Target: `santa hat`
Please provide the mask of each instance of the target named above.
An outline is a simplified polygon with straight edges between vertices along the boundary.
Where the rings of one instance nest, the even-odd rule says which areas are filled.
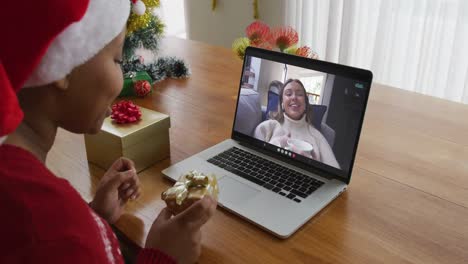
[[[23,117],[16,94],[22,87],[30,87],[44,85],[61,79],[71,72],[74,68],[88,61],[110,42],[122,31],[130,13],[130,0],[22,0],[20,1],[7,1],[3,3],[0,13],[0,25],[3,25],[2,32],[2,41],[0,41],[0,137],[11,133],[19,124]]]

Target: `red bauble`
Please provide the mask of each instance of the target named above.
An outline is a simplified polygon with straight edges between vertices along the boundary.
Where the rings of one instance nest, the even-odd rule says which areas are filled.
[[[148,81],[144,80],[140,80],[135,82],[134,87],[135,94],[140,97],[144,97],[150,93],[151,89],[151,85]]]
[[[141,112],[138,106],[133,103],[134,102],[128,101],[121,101],[112,105],[112,112],[111,117],[117,124],[131,123],[135,122],[141,119]]]

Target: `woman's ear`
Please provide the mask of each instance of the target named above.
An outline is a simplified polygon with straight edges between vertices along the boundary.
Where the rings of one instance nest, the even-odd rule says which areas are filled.
[[[69,83],[69,75],[66,75],[65,77],[61,79],[56,81],[53,83],[55,87],[60,88],[58,89],[64,90],[68,89]]]

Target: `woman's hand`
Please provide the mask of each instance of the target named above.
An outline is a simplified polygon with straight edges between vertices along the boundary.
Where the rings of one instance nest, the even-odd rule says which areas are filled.
[[[202,200],[198,201],[179,214],[173,217],[168,208],[164,208],[154,222],[149,232],[145,247],[150,248],[156,248],[175,258],[178,263],[184,264],[188,263],[192,264],[196,262],[201,253],[201,232],[200,228],[212,217],[216,209],[217,202],[210,197],[205,196]]]
[[[100,181],[97,188],[96,194],[93,200],[90,204],[91,208],[99,215],[110,223],[114,223],[122,215],[124,206],[129,199],[135,199],[139,197],[140,193],[139,180],[135,169],[134,164],[131,160],[122,157],[115,161],[114,163],[104,175]]]
[[[307,152],[297,149],[294,145],[290,146],[287,142],[291,137],[291,133],[287,133],[289,134],[282,136],[278,139],[280,144],[280,148],[284,148],[290,151],[306,157],[311,158],[315,160],[318,160],[318,156],[316,152],[315,147],[311,152]]]
[[[289,133],[286,135],[281,136],[278,140],[279,140],[280,146],[282,148],[289,149],[289,147],[287,143],[288,139],[292,138],[291,137],[291,133]]]

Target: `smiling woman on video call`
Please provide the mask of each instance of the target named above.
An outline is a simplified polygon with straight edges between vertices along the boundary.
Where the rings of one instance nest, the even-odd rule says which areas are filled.
[[[255,138],[262,140],[283,148],[288,148],[292,151],[311,158],[337,168],[341,168],[340,167],[330,146],[324,136],[315,128],[311,125],[312,117],[309,108],[309,103],[304,86],[300,80],[294,79],[288,79],[280,91],[279,105],[280,104],[279,112],[276,119],[267,120],[259,124],[256,128],[254,134]],[[312,147],[312,151],[304,150],[309,147],[309,143]],[[301,140],[293,142],[292,139]],[[302,143],[302,146],[295,146]],[[300,142],[305,141],[306,143]]]

